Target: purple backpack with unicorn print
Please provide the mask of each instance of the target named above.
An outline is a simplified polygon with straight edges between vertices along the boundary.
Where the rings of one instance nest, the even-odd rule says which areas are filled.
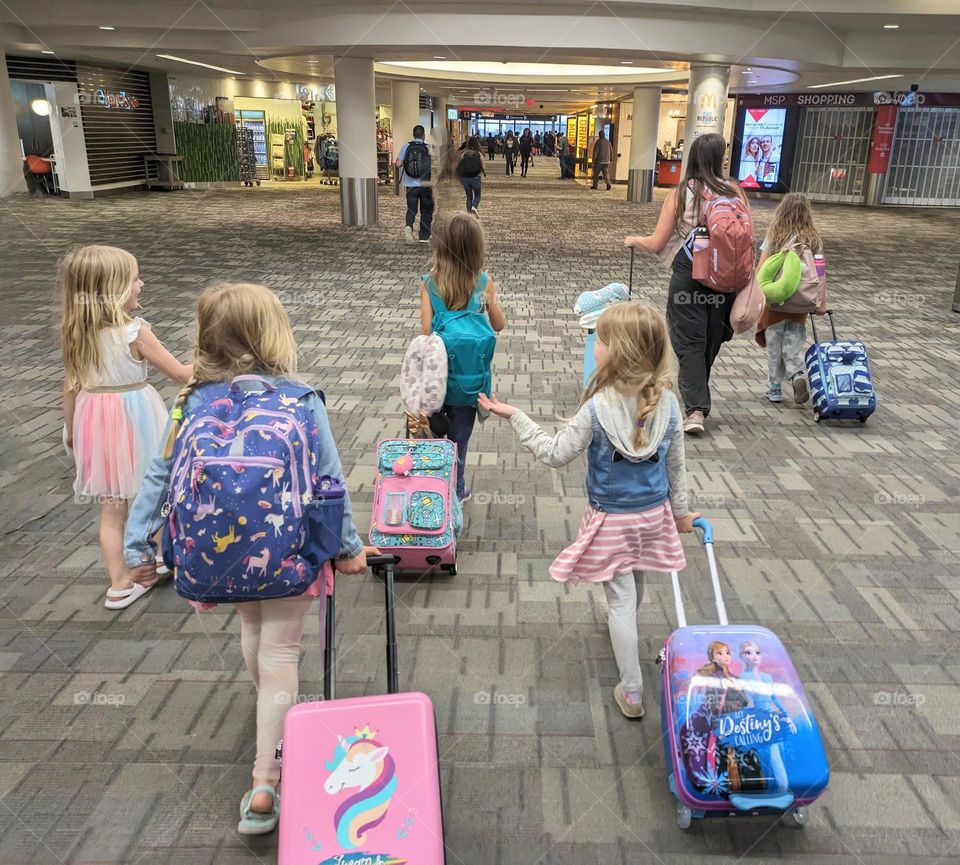
[[[323,563],[339,553],[345,489],[340,479],[317,475],[319,437],[313,412],[304,401],[311,388],[286,382],[277,386],[257,376],[238,376],[229,384],[212,383],[201,386],[196,393],[200,398],[183,420],[174,445],[168,496],[162,510],[166,520],[163,539],[164,559],[174,571],[176,592],[189,600],[216,603],[266,599],[300,595],[314,582]],[[260,382],[258,390],[243,389],[242,381]]]

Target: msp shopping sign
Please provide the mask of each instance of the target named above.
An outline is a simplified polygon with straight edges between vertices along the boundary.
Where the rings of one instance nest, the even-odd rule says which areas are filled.
[[[791,733],[786,717],[779,713],[773,713],[763,709],[745,709],[740,711],[721,715],[714,721],[714,733],[723,745],[738,748],[752,748],[778,742],[788,737]]]

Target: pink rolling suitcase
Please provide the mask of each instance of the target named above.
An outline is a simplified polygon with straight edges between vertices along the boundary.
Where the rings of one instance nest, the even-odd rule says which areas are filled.
[[[378,444],[378,462],[371,519],[370,544],[397,557],[397,570],[425,570],[437,568],[456,575],[456,552],[457,536],[462,525],[462,510],[456,495],[456,475],[457,455],[455,443],[445,439],[386,439]]]
[[[369,557],[368,563],[385,571],[388,695],[333,700],[335,662],[332,594],[328,595],[324,687],[328,700],[294,705],[285,716],[283,740],[278,865],[443,865],[445,861],[436,726],[432,702],[422,693],[398,693],[394,606],[394,556]]]
[[[819,729],[798,676],[783,644],[771,631],[755,625],[728,625],[712,544],[712,525],[702,517],[693,524],[702,531],[720,625],[687,626],[677,571],[671,574],[679,628],[669,636],[658,660],[662,667],[661,719],[669,788],[678,801],[677,817],[680,828],[688,829],[693,818],[747,814],[789,815],[797,826],[806,823],[806,807],[824,791],[829,779],[829,770]]]

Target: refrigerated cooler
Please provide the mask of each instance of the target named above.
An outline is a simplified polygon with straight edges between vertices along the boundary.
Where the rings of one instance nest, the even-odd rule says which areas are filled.
[[[256,180],[268,180],[270,176],[269,170],[265,113],[261,110],[241,110],[236,112],[236,124],[240,130],[252,130],[253,140],[253,149],[256,165]]]

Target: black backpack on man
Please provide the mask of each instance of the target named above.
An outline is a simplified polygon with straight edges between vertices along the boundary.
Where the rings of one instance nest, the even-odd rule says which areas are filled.
[[[424,142],[413,140],[408,143],[403,163],[403,171],[409,177],[415,179],[425,179],[430,177],[431,159],[429,149]]]

